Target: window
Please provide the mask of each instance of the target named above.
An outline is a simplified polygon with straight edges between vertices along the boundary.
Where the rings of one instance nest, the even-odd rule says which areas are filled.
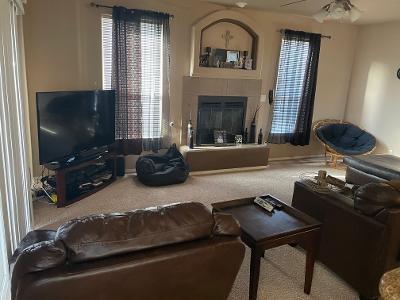
[[[112,23],[112,18],[109,16],[103,16],[102,19],[102,63],[103,79],[103,89],[107,90],[111,90],[111,78],[112,58],[112,32],[113,28]]]
[[[271,129],[271,133],[276,134],[289,134],[294,132],[296,127],[296,123],[298,119],[299,109],[300,104],[304,87],[304,82],[306,75],[306,70],[308,62],[310,42],[306,41],[287,39],[284,37],[282,41],[276,86],[275,99],[273,113],[273,119]]]
[[[26,115],[25,106],[27,99],[25,86],[25,75],[21,61],[21,24],[19,15],[23,13],[23,1],[17,0],[0,0],[0,299],[10,299],[9,272],[8,260],[20,241],[31,228],[31,214],[30,179],[28,157],[28,148],[26,144],[26,134],[28,126],[25,116]]]
[[[142,115],[142,137],[146,139],[161,138],[162,106],[163,76],[163,38],[163,28],[156,24],[152,23],[142,22],[140,32],[141,54],[141,93]],[[113,22],[111,16],[105,15],[102,18],[102,50],[103,72],[103,89],[111,89],[112,65]]]

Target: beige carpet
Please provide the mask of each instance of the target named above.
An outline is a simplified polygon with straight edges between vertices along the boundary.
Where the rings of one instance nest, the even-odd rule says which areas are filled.
[[[191,176],[185,184],[166,187],[156,188],[145,187],[133,176],[127,176],[94,195],[89,197],[66,208],[60,208],[37,201],[34,205],[34,215],[36,227],[55,228],[60,224],[72,218],[89,214],[122,211],[176,202],[191,201],[199,201],[210,207],[210,203],[252,196],[267,192],[273,194],[290,205],[294,182],[298,179],[300,174],[307,172],[315,172],[320,169],[327,169],[330,174],[340,177],[344,176],[344,170],[327,168],[321,160],[309,160],[274,162],[266,169],[254,171],[216,174],[211,175]],[[258,299],[359,299],[356,292],[321,264],[316,264],[311,296],[303,294],[303,288],[305,261],[305,255],[302,250],[285,246],[267,251],[261,263],[261,269],[258,293]],[[249,270],[250,252],[247,248],[245,258],[233,288],[230,299],[248,299]]]

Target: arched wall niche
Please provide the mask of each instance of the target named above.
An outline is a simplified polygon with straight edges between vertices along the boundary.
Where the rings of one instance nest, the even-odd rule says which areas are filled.
[[[216,49],[224,49],[238,51],[242,52],[246,51],[253,61],[253,70],[256,65],[258,36],[252,29],[245,24],[237,20],[227,19],[221,19],[203,28],[201,32],[200,43],[200,53],[204,52],[205,47]],[[228,39],[225,37],[228,36]]]
[[[205,17],[193,25],[192,32],[191,66],[190,75],[194,77],[229,78],[249,78],[257,79],[261,78],[261,63],[263,39],[263,35],[256,23],[250,18],[238,12],[231,10],[221,10],[213,13]],[[248,55],[252,58],[252,69],[248,70],[244,69],[208,67],[200,66],[200,57],[204,52],[206,47],[214,49],[246,51]],[[232,38],[228,39],[227,45],[225,36],[230,34]]]

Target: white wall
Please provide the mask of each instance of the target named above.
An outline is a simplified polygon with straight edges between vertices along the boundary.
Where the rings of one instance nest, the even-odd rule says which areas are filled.
[[[101,39],[100,18],[102,13],[110,13],[110,9],[97,9],[89,6],[89,0],[33,0],[28,1],[24,18],[25,47],[30,109],[30,115],[32,138],[32,151],[34,174],[39,174],[35,95],[36,91],[87,89],[101,88],[102,77],[101,56]],[[245,9],[239,11],[256,21],[264,33],[264,53],[259,54],[263,59],[262,72],[262,90],[266,92],[274,87],[280,47],[280,34],[276,31],[283,28],[316,32],[333,36],[331,40],[323,40],[321,50],[319,74],[315,106],[314,120],[329,118],[342,119],[344,115],[355,45],[355,40],[358,30],[356,26],[331,22],[320,24],[311,18]],[[199,19],[214,11],[224,9],[224,7],[200,1],[186,0],[100,0],[96,2],[108,5],[123,5],[127,7],[164,11],[174,14],[175,18],[171,22],[171,119],[176,125],[173,130],[173,141],[179,143],[181,130],[183,77],[189,75],[190,67],[190,50],[191,28]],[[280,157],[322,154],[322,147],[313,139],[310,146],[298,147],[288,145],[272,146],[271,157]],[[259,115],[259,126],[266,127],[268,116],[269,105],[265,104],[263,110]],[[134,167],[130,162],[128,168]]]
[[[360,126],[375,135],[378,141],[378,146],[376,151],[379,153],[392,153],[396,155],[400,155],[400,136],[399,132],[400,124],[400,81],[396,75],[397,71],[400,67],[400,22],[393,22],[382,24],[365,26],[361,27],[358,35],[357,46],[347,106],[345,115],[345,119]]]

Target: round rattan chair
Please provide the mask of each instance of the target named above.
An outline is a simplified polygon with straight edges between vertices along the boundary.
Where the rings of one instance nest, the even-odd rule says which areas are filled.
[[[362,155],[369,154],[373,152],[376,146],[376,140],[374,136],[366,131],[351,123],[332,119],[324,119],[316,122],[313,127],[313,131],[317,139],[323,144],[325,151],[325,158],[327,163],[332,163],[336,168],[337,161],[345,156]],[[330,156],[330,161],[326,160],[328,155]]]

